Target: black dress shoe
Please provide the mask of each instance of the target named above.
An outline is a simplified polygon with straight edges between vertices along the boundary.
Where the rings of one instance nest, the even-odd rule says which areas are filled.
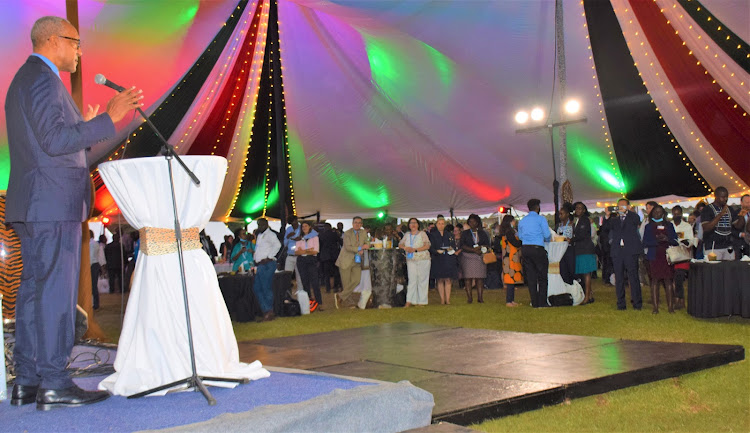
[[[19,406],[29,404],[34,402],[37,394],[38,386],[34,386],[15,384],[12,391],[11,399],[10,403],[15,406]]]
[[[37,393],[36,401],[37,405],[37,410],[42,410],[44,411],[60,407],[75,407],[95,403],[106,399],[111,395],[106,391],[86,391],[74,385],[64,389],[44,389],[40,388]]]

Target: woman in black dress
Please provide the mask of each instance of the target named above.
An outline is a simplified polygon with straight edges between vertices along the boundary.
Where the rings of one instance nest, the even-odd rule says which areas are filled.
[[[432,258],[430,277],[436,280],[436,286],[441,299],[441,304],[450,304],[450,298],[452,286],[452,282],[458,278],[458,268],[457,257],[455,254],[457,247],[453,232],[446,229],[446,222],[444,218],[438,218],[436,222],[435,229],[429,235],[431,245],[430,250]]]
[[[568,202],[564,202],[559,211],[560,222],[556,230],[557,234],[564,237],[566,242],[570,242],[573,237],[574,224],[573,219],[574,208],[572,204]],[[560,274],[563,280],[567,284],[573,284],[575,272],[575,248],[570,244],[560,262]]]

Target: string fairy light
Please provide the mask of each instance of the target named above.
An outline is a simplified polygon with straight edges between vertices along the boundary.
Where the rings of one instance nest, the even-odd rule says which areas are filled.
[[[688,55],[706,59],[717,59],[721,56],[721,66],[716,65],[716,68],[726,69],[728,61],[734,61],[731,54],[727,52],[720,46],[713,41],[702,41],[703,28],[699,24],[693,25],[694,19],[689,13],[687,17],[681,11],[676,9],[680,0],[658,0],[663,4],[671,1],[672,8],[668,8],[663,13],[667,19],[667,23],[674,27],[673,21],[681,23],[683,29],[687,26],[688,37],[683,39],[682,45],[688,47]],[[721,71],[716,71],[724,87],[728,86],[738,92],[742,92],[750,96],[750,84],[746,84],[744,77],[733,72],[729,74],[722,74]],[[738,38],[734,38],[739,42],[733,49],[738,52],[748,51],[748,45]],[[743,116],[747,116],[747,110],[750,103],[750,98],[743,108],[740,104],[733,104],[734,109],[743,110]],[[727,33],[728,38],[732,32],[718,22],[716,29]],[[701,11],[700,6],[692,6]],[[685,0],[692,5],[692,0]],[[731,96],[726,97],[731,101]]]
[[[710,161],[714,162],[714,165],[719,168],[723,175],[727,176],[728,180],[732,182],[744,192],[748,190],[748,186],[740,182],[739,176],[730,175],[715,159],[721,156],[714,156],[707,148],[705,152]],[[716,79],[712,79],[712,83],[719,93],[724,93],[723,87],[718,84]],[[692,51],[685,40],[681,37],[683,40],[682,45],[689,56],[692,56]],[[674,28],[670,20],[665,14],[665,8],[661,8],[660,11],[664,17],[666,23]],[[710,74],[703,64],[699,61],[696,61],[697,65],[702,67],[705,76]],[[741,108],[743,113],[743,117],[747,117],[747,112]],[[699,143],[702,139],[696,136],[695,141]],[[680,14],[678,18],[680,19],[684,19],[684,14]],[[734,104],[732,108],[736,109],[738,108],[738,104]],[[703,149],[705,148],[701,143],[698,148]],[[675,106],[675,112],[679,112],[679,108]],[[693,136],[695,131],[690,131],[690,135]],[[701,39],[701,35],[699,33],[696,38]],[[681,120],[685,120],[685,116],[681,115]],[[673,99],[670,99],[670,104],[674,104]],[[718,30],[723,29],[719,23]],[[728,101],[732,99],[731,96],[727,96]],[[730,195],[733,197],[738,195],[738,193]],[[711,16],[708,16],[708,21],[711,21]],[[690,29],[697,33],[697,29]],[[677,2],[672,5],[676,8]],[[709,46],[710,45],[705,45],[707,51]],[[744,83],[738,83],[744,87]],[[660,84],[664,86],[663,80]],[[697,6],[699,11],[701,6]],[[679,151],[680,155],[682,155],[682,151]],[[677,29],[674,33],[678,34]],[[718,57],[717,53],[713,56]],[[652,0],[656,3],[657,3],[657,0]],[[726,63],[722,66],[725,67]],[[656,75],[658,75],[657,71]]]
[[[247,157],[252,141],[252,127],[255,119],[257,102],[262,71],[263,59],[266,45],[268,25],[268,16],[269,2],[261,0],[255,18],[253,26],[256,37],[254,45],[250,69],[252,75],[248,82],[240,118],[244,120],[244,125],[238,125],[234,136],[230,158],[234,156],[235,152],[239,152],[240,161],[242,166],[233,186],[233,192],[229,207],[224,217],[224,221],[228,222],[238,199],[247,166]],[[247,138],[242,137],[243,132],[247,130]]]
[[[740,183],[737,176],[732,175],[719,164],[720,157],[712,152],[711,147],[702,143],[706,141],[699,130],[694,130],[692,125],[687,125],[689,132],[688,137],[693,140],[698,144],[698,149],[706,154],[706,159],[714,165],[719,172],[729,180],[733,181],[742,189],[747,190],[747,186]],[[667,84],[660,73],[661,67],[653,62],[648,62],[647,66],[652,70],[653,76],[657,78],[660,87],[664,88],[663,93],[664,98],[668,105],[668,109],[676,113],[681,113],[680,101],[675,99],[669,92]],[[638,31],[633,29],[639,26],[633,22],[635,18],[634,13],[625,8],[623,13],[632,15],[624,20],[628,22],[627,28],[632,35],[632,42],[628,41],[627,45],[631,51],[631,56],[633,56],[633,51],[632,44],[637,45],[639,48],[645,45],[646,40],[644,35],[640,35]],[[665,122],[660,112],[660,120],[662,120],[662,126],[670,137],[670,142],[675,144],[675,148],[678,154],[693,175],[700,178],[697,168],[687,156],[684,151],[677,143],[674,137]],[[705,179],[701,179],[701,184],[709,194],[713,192],[711,186],[706,183]],[[653,99],[650,100],[656,112],[660,111]],[[685,115],[679,115],[684,124],[687,123]],[[649,51],[644,49],[643,54],[644,58],[649,55]],[[717,86],[719,93],[724,90]],[[708,75],[708,71],[704,69],[704,74]],[[684,50],[689,51],[686,45]],[[642,69],[647,65],[641,65]],[[644,86],[648,85],[644,80]],[[656,56],[651,53],[653,58]],[[635,62],[636,66],[639,62]],[[699,61],[696,65],[700,65]],[[641,73],[639,69],[639,77]]]
[[[277,26],[279,46],[278,48],[279,56],[278,60],[280,73],[281,96],[281,112],[283,113],[284,137],[284,144],[290,190],[290,198],[293,216],[297,214],[296,207],[296,202],[294,192],[294,186],[290,154],[287,117],[285,103],[284,77],[283,72],[284,71],[283,64],[281,60],[282,56],[281,41],[281,24],[278,18],[278,11],[277,14]],[[274,2],[278,9],[278,1],[274,0]]]
[[[211,52],[211,48],[216,44],[220,36],[216,36],[212,41],[195,64],[190,70],[187,75],[183,77],[181,81],[165,100],[149,117],[151,119],[156,119],[160,111],[176,97],[176,92],[181,89],[181,86],[186,83],[188,78],[193,75],[193,73],[205,60],[207,55]],[[133,134],[129,134],[124,144],[123,144],[112,154],[108,158],[109,162],[113,160],[121,153],[123,153],[132,140],[138,137],[138,132],[143,130],[143,126],[140,126]],[[226,27],[234,18],[235,14],[233,12],[228,19],[222,23],[221,27]],[[238,5],[234,10],[241,10],[241,6]],[[179,149],[179,144],[175,145],[175,149]],[[184,139],[179,142],[184,144]],[[141,121],[145,124],[145,119]],[[188,129],[192,130],[192,125]]]
[[[600,117],[602,124],[603,135],[604,141],[607,147],[610,165],[614,175],[618,182],[620,193],[625,198],[625,185],[622,178],[621,173],[616,162],[616,155],[611,141],[607,122],[598,81],[596,74],[595,65],[593,58],[593,53],[590,40],[590,36],[588,32],[586,15],[583,0],[579,3],[582,12],[581,15],[586,36],[585,37],[588,41],[587,47],[592,70],[594,70],[594,75],[591,76],[594,82],[593,87],[596,92],[596,97],[599,98],[598,103]]]

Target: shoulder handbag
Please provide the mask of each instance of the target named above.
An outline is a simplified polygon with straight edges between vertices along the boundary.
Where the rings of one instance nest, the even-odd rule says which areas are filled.
[[[487,252],[482,255],[483,261],[485,264],[489,264],[497,262],[497,258],[495,252],[491,251]]]
[[[666,251],[667,261],[670,265],[678,263],[690,261],[692,257],[690,248],[681,244],[680,245],[668,247]]]

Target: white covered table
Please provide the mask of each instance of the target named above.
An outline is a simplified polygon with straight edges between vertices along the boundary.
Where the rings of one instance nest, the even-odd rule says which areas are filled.
[[[548,254],[549,263],[548,280],[548,297],[561,294],[569,293],[573,298],[573,305],[579,305],[583,300],[585,296],[581,285],[575,280],[572,285],[566,284],[561,275],[560,276],[559,264],[563,257],[569,245],[568,242],[549,242],[544,244]]]
[[[101,176],[127,221],[141,233],[141,248],[132,278],[131,290],[114,366],[116,372],[102,381],[98,387],[119,395],[130,395],[186,378],[192,374],[179,263],[174,242],[174,221],[167,163],[163,156],[107,162],[98,166]],[[211,216],[222,187],[227,165],[226,159],[216,156],[182,156],[183,160],[202,182],[199,186],[194,184],[176,161],[172,162],[179,219],[183,233],[183,252],[197,371],[200,376],[258,379],[270,375],[258,361],[248,364],[239,362],[239,351],[228,312],[219,288],[216,273],[209,257],[201,248],[198,232],[203,229]],[[209,383],[221,386],[236,386],[236,383]]]

